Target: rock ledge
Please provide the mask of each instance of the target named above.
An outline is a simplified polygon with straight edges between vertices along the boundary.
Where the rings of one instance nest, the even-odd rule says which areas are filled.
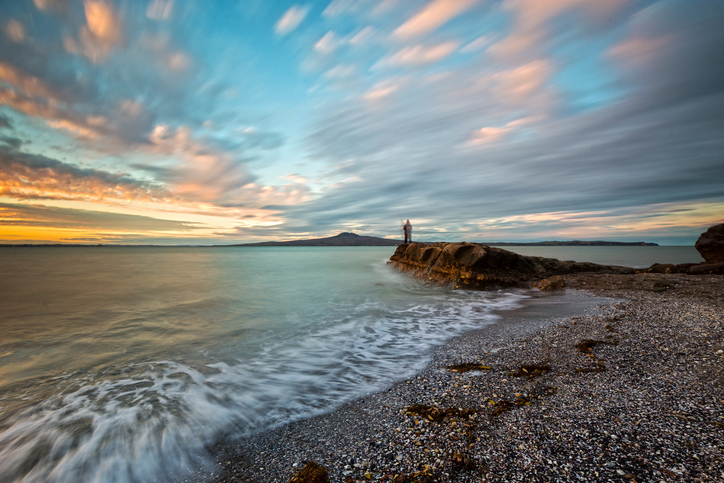
[[[529,282],[557,275],[588,272],[631,274],[635,273],[634,269],[626,267],[601,265],[587,262],[562,261],[555,259],[540,257],[523,256],[506,250],[475,243],[452,243],[441,242],[431,244],[415,243],[399,245],[389,262],[397,269],[407,272],[424,281],[456,288],[460,287],[481,289],[516,286],[527,286]]]

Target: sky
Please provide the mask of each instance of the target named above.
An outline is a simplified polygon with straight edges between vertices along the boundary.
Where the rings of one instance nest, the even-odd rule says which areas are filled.
[[[401,219],[411,219],[414,240],[469,241],[617,240],[691,246],[707,227],[724,221],[724,4],[713,0],[349,0],[296,2],[259,0],[220,1],[166,0],[104,1],[0,0],[0,243],[223,244],[322,237],[348,231],[362,235],[401,238]]]

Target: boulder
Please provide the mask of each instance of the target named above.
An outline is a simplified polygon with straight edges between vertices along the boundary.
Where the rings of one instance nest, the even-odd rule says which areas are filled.
[[[678,273],[678,269],[676,265],[672,264],[664,264],[654,263],[647,271],[648,273],[665,274]]]
[[[544,291],[557,290],[564,288],[566,284],[564,279],[559,276],[552,276],[552,277],[535,282],[531,285],[534,287]]]
[[[709,263],[724,263],[724,224],[719,224],[711,227],[705,232],[701,234],[695,245],[695,247],[704,259]]]

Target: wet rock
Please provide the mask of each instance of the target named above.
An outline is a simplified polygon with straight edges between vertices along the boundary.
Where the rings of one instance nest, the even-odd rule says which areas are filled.
[[[565,287],[565,280],[559,276],[554,276],[549,278],[538,281],[533,283],[532,286],[539,289],[544,291],[557,290],[561,289]]]
[[[724,263],[724,224],[719,224],[711,227],[705,232],[701,234],[695,245],[695,247],[704,259],[709,263]]]
[[[693,266],[690,268],[688,273],[692,275],[717,274],[724,274],[724,263],[712,263],[710,264],[706,263]]]

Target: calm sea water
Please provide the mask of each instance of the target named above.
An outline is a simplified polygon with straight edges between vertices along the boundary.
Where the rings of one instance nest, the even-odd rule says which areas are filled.
[[[519,292],[470,292],[428,288],[384,265],[394,248],[181,248],[65,247],[61,248],[0,248],[0,481],[99,482],[175,481],[202,470],[208,462],[207,448],[219,441],[327,411],[365,393],[378,390],[423,368],[429,349],[457,334],[495,322],[494,310],[519,307],[527,296]],[[697,261],[687,249],[662,253],[647,247],[634,247],[630,260],[642,261],[643,254],[655,251],[659,261]],[[595,258],[603,251],[590,248],[581,259],[634,266],[621,260],[622,252],[610,259]],[[569,251],[565,259],[578,258]]]
[[[582,262],[590,262],[602,264],[615,265],[637,268],[647,268],[656,263],[669,263],[673,264],[690,263],[699,263],[704,261],[696,249],[692,246],[607,246],[593,247],[571,246],[537,247],[512,246],[501,248],[524,255],[537,256]]]

